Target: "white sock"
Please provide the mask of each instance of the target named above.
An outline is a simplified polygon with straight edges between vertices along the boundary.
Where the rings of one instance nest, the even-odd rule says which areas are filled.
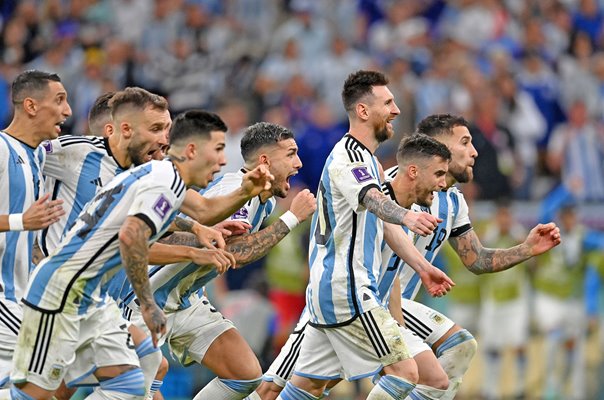
[[[415,388],[404,400],[412,400],[417,398],[429,400],[437,400],[442,398],[447,392],[447,390],[439,389],[434,388],[426,385],[416,384]],[[412,398],[413,394],[417,394],[418,395]]]
[[[150,337],[147,337],[136,349],[137,354],[139,357],[139,361],[144,377],[145,387],[146,393],[150,394],[151,387],[162,361],[163,356],[159,348],[155,348]]]
[[[194,400],[240,400],[244,399],[246,395],[239,393],[230,388],[226,385],[218,378],[215,378],[205,386],[193,399]]]
[[[436,352],[438,360],[449,378],[450,383],[445,395],[440,399],[445,400],[453,400],[461,384],[462,378],[469,367],[471,361],[476,353],[477,347],[477,342],[467,330],[463,329],[455,333],[439,346]]]
[[[402,399],[406,398],[408,394],[412,392],[416,385],[402,378],[392,375],[383,375],[380,379],[376,386],[372,389],[367,398],[367,400],[385,400]]]

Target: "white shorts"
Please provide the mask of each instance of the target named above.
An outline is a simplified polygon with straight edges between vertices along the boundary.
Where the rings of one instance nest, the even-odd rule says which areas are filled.
[[[556,330],[560,331],[566,339],[576,338],[584,334],[587,324],[587,320],[585,308],[583,301],[578,299],[561,299],[539,292],[535,292],[535,318],[537,326],[542,333],[547,333]]]
[[[263,380],[273,382],[281,387],[285,387],[286,382],[290,380],[297,363],[300,352],[301,345],[304,338],[304,332],[309,320],[309,315],[305,309],[295,329],[290,335],[288,339],[271,365],[263,376]],[[410,355],[413,357],[425,351],[431,351],[431,348],[418,336],[406,327],[398,327]]]
[[[14,350],[16,346],[18,333],[20,328],[23,314],[22,306],[17,303],[4,299],[0,301],[0,388],[8,386],[10,376],[12,369],[13,362],[12,361]]]
[[[406,327],[418,336],[431,347],[453,327],[455,323],[443,314],[415,301],[406,299],[402,299],[402,309]]]
[[[93,374],[97,368],[116,365],[130,365],[139,366],[139,361],[127,329],[127,325],[114,302],[93,309],[84,315],[75,315],[63,313],[44,313],[25,306],[22,325],[15,350],[14,359],[14,368],[10,380],[16,383],[31,382],[47,390],[56,390],[63,379],[70,386],[99,384]]]
[[[205,296],[191,300],[191,306],[183,310],[167,313],[167,319],[166,334],[160,337],[159,346],[167,341],[174,356],[184,365],[189,365],[194,362],[201,363],[210,345],[224,332],[235,327],[231,321],[223,317],[221,313],[216,310]],[[126,306],[126,315],[134,325],[140,328],[150,336],[149,331],[136,304],[132,302]]]
[[[343,378],[350,380],[355,380],[375,375],[384,367],[411,357],[395,320],[385,308],[378,307],[364,313],[349,324],[335,328],[316,328],[309,325],[305,329],[299,356],[295,370],[296,375],[317,379],[328,380]]]
[[[480,336],[480,343],[483,348],[487,350],[502,350],[508,347],[520,347],[527,344],[529,336],[529,306],[527,297],[522,297],[518,299],[501,303],[490,301],[485,301],[481,310],[479,330]]]

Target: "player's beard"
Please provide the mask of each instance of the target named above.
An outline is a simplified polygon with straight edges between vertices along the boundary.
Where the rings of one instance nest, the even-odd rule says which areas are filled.
[[[380,129],[376,130],[375,137],[378,143],[382,143],[389,139],[390,137],[390,133],[389,133],[387,125],[385,125]]]
[[[465,168],[459,171],[455,171],[450,164],[449,168],[449,172],[458,183],[466,183],[471,181],[473,177],[473,174],[467,169],[469,168]]]

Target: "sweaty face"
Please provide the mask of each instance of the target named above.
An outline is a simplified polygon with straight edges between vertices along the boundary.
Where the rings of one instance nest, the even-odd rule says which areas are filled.
[[[369,108],[369,119],[373,126],[376,140],[380,143],[385,141],[394,135],[394,129],[391,122],[400,114],[400,110],[397,106],[394,100],[394,97],[390,91],[386,86],[375,86],[373,89],[373,97],[370,101]]]
[[[37,108],[36,123],[41,133],[40,140],[55,139],[61,134],[61,127],[67,118],[72,115],[72,111],[67,99],[67,94],[61,82],[49,81],[47,89],[42,98],[36,101]]]
[[[128,147],[128,153],[134,165],[139,165],[154,159],[161,159],[164,155],[163,149],[168,145],[168,132],[172,122],[168,111],[148,107],[142,112],[133,112],[129,114],[128,121],[133,132]]]
[[[224,152],[225,146],[225,132],[219,131],[212,131],[209,139],[201,139],[196,141],[197,149],[193,165],[194,165],[192,173],[195,180],[191,183],[204,189],[212,181],[215,174],[219,172],[222,166],[226,165],[226,160]]]
[[[272,184],[272,192],[274,196],[285,198],[287,195],[291,186],[289,182],[290,178],[298,173],[298,170],[302,167],[302,163],[298,155],[298,148],[295,140],[292,138],[279,141],[265,151],[270,163],[269,169],[271,173],[275,178]]]
[[[478,154],[472,143],[472,138],[467,128],[463,126],[457,126],[453,128],[453,135],[443,135],[437,138],[440,141],[447,145],[453,158],[449,164],[449,173],[457,182],[464,183],[472,181],[473,177],[473,167]]]
[[[415,203],[421,206],[429,207],[432,205],[435,191],[440,191],[446,188],[446,175],[449,168],[449,162],[441,158],[435,156],[426,162],[419,165],[416,189],[415,193],[416,197]]]

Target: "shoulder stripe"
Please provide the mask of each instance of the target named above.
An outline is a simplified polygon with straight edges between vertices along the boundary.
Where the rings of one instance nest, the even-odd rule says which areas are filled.
[[[396,166],[389,170],[388,174],[387,172],[388,177],[392,178],[393,179],[395,178],[398,172],[398,166]]]
[[[181,178],[180,181],[175,192],[176,196],[179,197],[180,197],[186,188],[186,186],[183,180]]]
[[[355,140],[351,137],[348,137],[346,140],[345,147],[347,151],[349,158],[351,162],[361,162],[364,160],[360,151],[355,149],[355,144],[357,148],[359,146],[358,145]]]
[[[105,150],[106,148],[103,142],[95,142],[97,143],[88,140],[82,139],[72,139],[74,140],[65,141],[61,141],[61,145],[63,148],[74,145],[81,144],[89,145],[97,148]]]

